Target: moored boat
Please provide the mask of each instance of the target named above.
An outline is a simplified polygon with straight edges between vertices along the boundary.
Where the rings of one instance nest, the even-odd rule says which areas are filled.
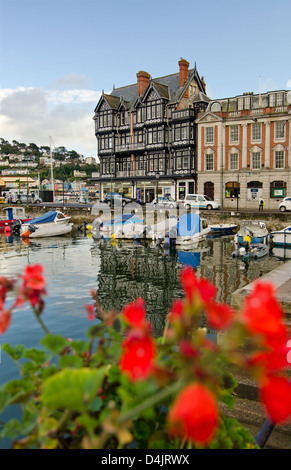
[[[59,211],[48,211],[48,212],[36,218],[26,222],[21,225],[20,229],[20,233],[21,237],[26,238],[39,238],[55,236],[64,235],[69,233],[72,231],[73,225],[70,221],[71,217],[66,216],[66,215]]]
[[[172,242],[176,245],[183,247],[185,249],[190,248],[197,247],[199,243],[207,237],[211,230],[209,225],[207,219],[201,218],[198,213],[187,213],[182,216],[177,223],[167,234],[168,242]]]
[[[248,240],[249,244],[267,244],[269,235],[269,232],[266,226],[265,222],[258,220],[243,220],[239,230],[238,231],[235,236],[235,241],[238,245],[242,245],[245,240]]]
[[[32,220],[25,214],[25,210],[23,207],[17,206],[13,206],[15,207],[6,207],[2,210],[4,210],[6,214],[6,216],[1,218],[0,221],[0,230],[9,230],[14,223],[18,220],[22,222],[21,223]]]
[[[257,259],[261,258],[265,256],[269,253],[269,249],[268,245],[259,243],[254,243],[246,247],[242,246],[238,248],[232,252],[232,257],[235,258],[243,257],[244,258],[250,258]]]
[[[234,224],[211,224],[210,226],[211,232],[211,234],[220,234],[222,235],[234,233],[235,231],[238,227],[238,225]]]
[[[270,238],[272,242],[274,245],[283,246],[291,246],[291,225],[288,226],[281,230],[272,231],[270,234]]]

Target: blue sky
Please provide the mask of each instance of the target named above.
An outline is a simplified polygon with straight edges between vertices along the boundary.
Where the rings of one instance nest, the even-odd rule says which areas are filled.
[[[182,57],[189,61],[192,68],[196,62],[199,74],[205,78],[207,94],[212,98],[222,98],[248,92],[258,93],[261,82],[261,90],[291,89],[291,26],[291,0],[243,0],[209,0],[204,2],[195,0],[18,0],[0,0],[0,73],[1,83],[0,136],[11,141],[48,145],[50,135],[56,147],[61,146],[78,151],[86,156],[96,155],[96,142],[92,117],[102,91],[111,92],[114,84],[116,88],[136,82],[136,73],[140,70],[146,70],[154,78],[178,72],[178,61]]]

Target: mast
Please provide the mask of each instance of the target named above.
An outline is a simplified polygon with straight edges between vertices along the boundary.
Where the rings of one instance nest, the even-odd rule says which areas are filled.
[[[53,203],[54,201],[54,186],[53,171],[52,154],[52,140],[51,136],[49,137],[50,141],[50,154],[51,170],[51,182],[53,194]]]

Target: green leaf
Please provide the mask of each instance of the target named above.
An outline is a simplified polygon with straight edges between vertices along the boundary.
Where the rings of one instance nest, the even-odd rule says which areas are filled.
[[[70,356],[65,356],[61,357],[59,363],[61,368],[68,368],[66,367],[75,368],[81,368],[83,364],[83,362],[81,358],[77,356],[72,356],[68,355]]]
[[[23,378],[24,379],[17,380],[13,380],[4,385],[4,391],[10,394],[11,396],[10,403],[22,403],[28,401],[29,397],[34,393],[34,386],[31,382],[30,380]]]
[[[12,347],[12,346],[8,344],[4,344],[2,347],[2,350],[12,357],[12,359],[16,360],[16,361],[23,357],[25,351],[25,347],[23,345],[19,345]]]
[[[4,409],[10,404],[10,394],[2,390],[0,390],[0,415]]]
[[[33,361],[35,363],[39,365],[44,363],[47,359],[47,355],[46,355],[45,351],[40,350],[36,349],[28,349],[30,350],[26,350],[24,354],[24,357],[29,359]]]
[[[45,406],[51,409],[57,409],[59,408],[82,412],[89,409],[100,388],[106,372],[106,366],[98,370],[92,370],[87,368],[77,369],[65,369],[51,377],[44,383],[44,389],[41,398]]]
[[[44,337],[40,342],[49,350],[55,354],[60,354],[70,343],[69,341],[60,335],[56,335],[50,334]]]

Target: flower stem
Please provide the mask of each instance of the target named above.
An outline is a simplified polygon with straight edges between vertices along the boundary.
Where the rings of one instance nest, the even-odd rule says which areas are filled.
[[[129,410],[120,416],[117,421],[120,424],[133,418],[137,415],[154,405],[160,402],[160,401],[177,392],[184,386],[184,381],[180,380],[159,391],[155,395],[150,397],[139,404],[135,407]]]
[[[50,332],[42,320],[40,316],[37,312],[33,306],[32,308],[36,318],[38,321],[40,325],[44,331],[46,335],[50,334]]]

